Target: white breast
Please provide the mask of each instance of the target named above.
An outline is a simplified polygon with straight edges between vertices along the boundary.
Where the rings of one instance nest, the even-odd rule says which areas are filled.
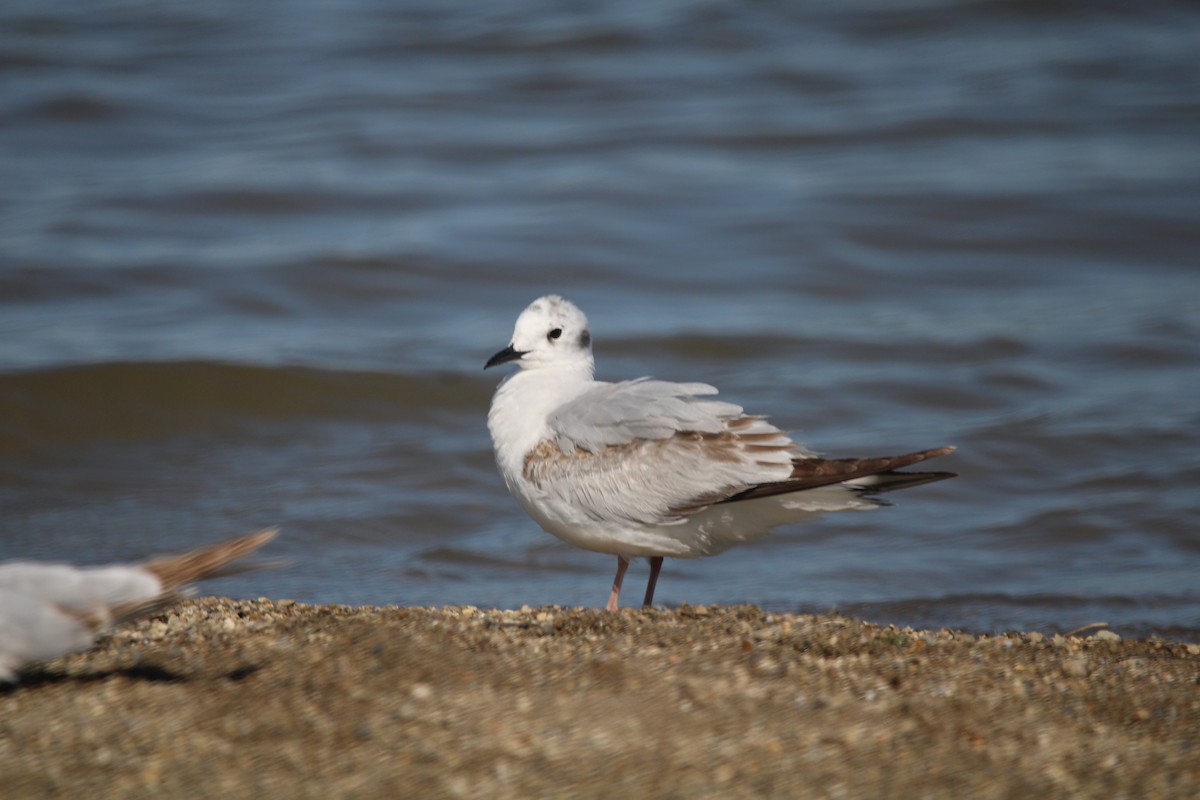
[[[589,373],[582,370],[578,373],[562,370],[522,370],[501,383],[493,398],[488,417],[488,424],[499,469],[511,489],[520,481],[525,456],[551,434],[546,420],[555,409],[583,393],[594,384]]]

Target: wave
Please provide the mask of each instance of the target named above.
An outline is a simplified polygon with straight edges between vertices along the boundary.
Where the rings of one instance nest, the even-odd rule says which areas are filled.
[[[300,366],[260,366],[198,360],[159,362],[113,362],[58,367],[0,375],[0,445],[18,443],[69,443],[90,440],[128,440],[207,431],[241,425],[312,420],[403,421],[418,422],[450,412],[482,413],[493,387],[480,379],[448,374],[409,375],[366,371],[343,371]]]
[[[1021,594],[964,592],[938,597],[917,597],[883,601],[844,604],[837,611],[851,616],[920,628],[948,625],[975,633],[990,633],[1007,630],[1036,630],[1048,634],[1068,634],[1080,628],[1090,629],[1080,635],[1090,635],[1092,628],[1107,627],[1125,636],[1142,637],[1155,636],[1184,641],[1200,641],[1200,628],[1188,622],[1197,599],[1193,593],[1174,594],[1150,593],[1134,596],[1117,594],[1089,595],[1039,593]]]

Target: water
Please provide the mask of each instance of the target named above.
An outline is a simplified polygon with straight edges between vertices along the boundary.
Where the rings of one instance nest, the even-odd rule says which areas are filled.
[[[781,610],[841,610],[884,623],[1057,631],[1105,620],[1121,633],[1200,640],[1200,224],[1200,69],[1195,5],[914,2],[779,3],[385,4],[320,0],[284,4],[88,2],[0,7],[0,557],[62,558],[92,563],[169,551],[275,523],[285,532],[269,553],[291,559],[291,567],[211,583],[210,592],[337,603],[597,605],[605,599],[614,559],[573,549],[538,530],[507,495],[493,465],[483,417],[498,375],[479,368],[507,342],[516,313],[550,290],[575,299],[591,316],[600,378],[704,379],[831,455],[876,454],[953,443],[961,449],[943,463],[962,477],[895,496],[893,507],[797,526],[713,559],[668,562],[658,593],[662,603],[750,602]],[[639,595],[644,565],[630,573],[630,596]]]

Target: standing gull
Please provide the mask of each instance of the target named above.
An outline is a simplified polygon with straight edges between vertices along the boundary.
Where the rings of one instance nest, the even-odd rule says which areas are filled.
[[[874,494],[952,477],[950,472],[897,472],[901,468],[952,452],[949,446],[896,456],[844,459],[820,459],[760,416],[745,415],[741,406],[708,398],[718,391],[708,384],[667,382],[643,378],[615,383],[596,381],[587,319],[575,305],[552,294],[534,301],[518,317],[510,344],[488,360],[484,368],[515,361],[521,369],[500,383],[487,416],[498,466],[511,494],[544,530],[581,548],[616,555],[619,563],[606,609],[616,611],[624,575],[632,557],[648,556],[651,570],[643,605],[650,606],[665,556],[689,558],[717,554],[736,544],[757,538],[772,528],[821,512],[866,509],[880,505]]]
[[[110,627],[158,611],[182,599],[190,583],[254,568],[231,564],[261,547],[276,536],[277,529],[271,528],[177,555],[164,556],[133,564],[118,564],[96,567],[77,567],[69,564],[22,561],[0,562],[0,682],[14,682],[18,670],[27,665],[91,647],[98,633]]]

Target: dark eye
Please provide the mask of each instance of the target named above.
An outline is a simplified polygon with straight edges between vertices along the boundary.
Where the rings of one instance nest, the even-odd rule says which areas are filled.
[[[554,340],[559,339],[563,332],[561,328],[555,328],[550,331],[548,335],[548,340]]]

